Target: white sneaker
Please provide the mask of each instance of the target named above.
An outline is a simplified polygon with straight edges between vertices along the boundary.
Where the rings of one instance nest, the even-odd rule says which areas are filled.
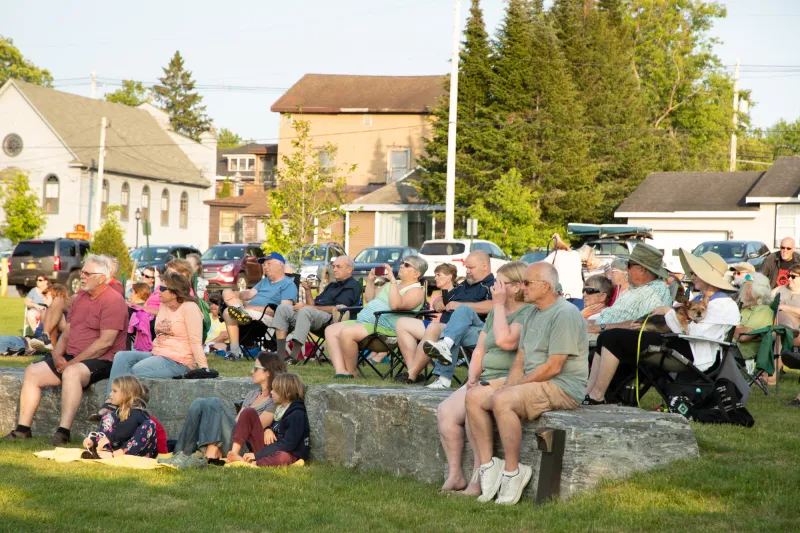
[[[438,376],[436,380],[430,384],[425,387],[431,389],[447,389],[451,388],[451,379],[439,376]]]
[[[503,472],[501,479],[499,491],[496,503],[508,505],[513,505],[518,502],[522,494],[523,490],[529,482],[532,476],[532,468],[522,464],[518,464],[519,470],[518,475],[510,476]]]
[[[478,502],[489,502],[495,497],[500,487],[501,479],[505,464],[505,461],[496,457],[492,457],[492,466],[486,467],[479,467],[480,482],[482,494],[478,498]]]
[[[441,340],[437,341],[425,340],[423,343],[423,352],[432,359],[435,359],[440,365],[448,366],[452,364],[452,355],[448,346]]]

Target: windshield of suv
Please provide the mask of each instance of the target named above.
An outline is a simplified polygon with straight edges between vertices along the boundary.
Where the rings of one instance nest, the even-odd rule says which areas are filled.
[[[463,253],[465,250],[465,246],[463,243],[453,242],[431,242],[427,243],[424,243],[420,250],[420,254],[437,256],[446,255],[454,255]]]
[[[322,246],[308,245],[302,248],[302,257],[304,261],[324,261],[326,253],[326,248]]]
[[[219,246],[209,248],[201,257],[202,260],[236,260],[241,259],[244,255],[245,247]]]
[[[706,252],[713,252],[725,259],[745,259],[745,243],[715,242],[707,242],[701,244],[693,251],[693,255],[699,256]]]
[[[161,261],[169,257],[169,247],[163,247],[151,246],[149,249],[149,257],[150,261]],[[147,247],[141,247],[130,253],[131,259],[141,262],[146,262],[148,259]]]
[[[51,241],[52,242],[20,242],[13,251],[13,257],[29,257],[38,258],[52,256],[54,255],[55,243]]]
[[[393,263],[399,259],[403,250],[402,248],[368,248],[359,252],[354,261],[357,263]]]

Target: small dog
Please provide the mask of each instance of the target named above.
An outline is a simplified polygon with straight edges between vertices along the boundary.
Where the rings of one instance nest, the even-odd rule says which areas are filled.
[[[708,304],[708,299],[704,298],[698,301],[680,300],[680,306],[675,309],[677,318],[680,324],[683,333],[688,333],[688,325],[689,321],[697,323],[701,321],[706,315]],[[663,315],[654,315],[649,317],[644,327],[645,331],[660,333],[672,333]],[[638,321],[644,323],[644,317]]]

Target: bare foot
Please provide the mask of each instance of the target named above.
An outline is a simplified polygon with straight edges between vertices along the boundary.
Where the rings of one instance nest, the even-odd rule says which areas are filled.
[[[469,496],[480,496],[482,494],[480,484],[469,484],[463,491],[459,492],[460,495]]]
[[[462,491],[467,485],[466,481],[463,477],[459,477],[452,480],[449,478],[445,481],[443,485],[439,491],[440,493],[451,492],[455,492]]]

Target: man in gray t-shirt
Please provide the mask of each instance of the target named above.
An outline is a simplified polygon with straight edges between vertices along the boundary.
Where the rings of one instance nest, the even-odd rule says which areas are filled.
[[[482,494],[478,501],[491,501],[499,491],[497,503],[516,504],[532,475],[532,467],[518,463],[522,435],[520,419],[533,420],[546,411],[561,409],[575,409],[583,398],[588,378],[588,334],[586,324],[578,308],[558,296],[558,273],[550,263],[540,262],[527,267],[524,284],[525,301],[535,306],[523,325],[518,352],[507,378],[489,381],[485,386],[471,387],[466,396],[467,418],[473,434],[477,454],[481,464],[479,471]],[[505,454],[505,461],[493,456],[493,433],[492,414],[496,421]]]

